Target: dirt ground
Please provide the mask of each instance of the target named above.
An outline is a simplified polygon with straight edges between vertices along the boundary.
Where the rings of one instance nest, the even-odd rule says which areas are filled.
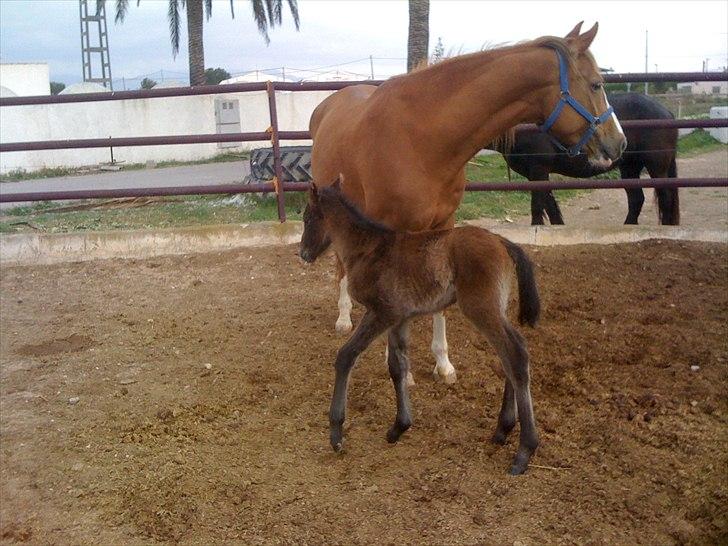
[[[396,446],[387,445],[384,435],[394,415],[394,395],[384,361],[382,339],[363,355],[350,386],[346,452],[336,455],[328,447],[327,411],[332,387],[334,354],[343,341],[333,331],[336,314],[330,259],[304,268],[291,246],[144,260],[117,260],[39,267],[4,267],[0,295],[0,454],[0,541],[39,544],[508,544],[725,544],[728,539],[728,367],[728,252],[725,245],[652,241],[633,245],[532,248],[544,307],[542,322],[535,330],[524,330],[531,351],[534,402],[542,443],[526,476],[506,475],[518,440],[514,433],[503,448],[490,444],[503,387],[491,369],[495,356],[455,309],[448,312],[449,354],[459,373],[453,388],[432,380],[429,319],[419,319],[412,328],[411,360],[417,385],[412,389],[414,426]]]

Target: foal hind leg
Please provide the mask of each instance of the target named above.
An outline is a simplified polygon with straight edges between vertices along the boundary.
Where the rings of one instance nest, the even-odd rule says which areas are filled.
[[[337,269],[337,276],[339,284],[339,293],[338,306],[339,314],[335,326],[337,333],[347,333],[352,329],[351,312],[353,305],[348,290],[348,280],[343,265],[337,255],[336,259]]]
[[[510,380],[506,378],[505,381],[502,403],[498,418],[496,429],[492,437],[491,441],[496,444],[500,445],[504,445],[508,435],[515,426],[517,417],[517,409],[515,399],[514,390]]]
[[[498,296],[487,298],[480,294],[469,298],[460,298],[460,293],[458,299],[464,313],[487,338],[498,354],[506,379],[502,406],[493,440],[497,443],[502,443],[509,431],[513,428],[517,415],[520,426],[519,446],[510,471],[514,475],[524,473],[529,462],[538,445],[538,439],[530,392],[530,379],[528,355],[523,338],[508,322],[504,314],[505,301],[498,302]]]
[[[392,443],[397,442],[403,433],[409,429],[412,423],[407,385],[407,375],[409,367],[407,352],[407,327],[406,322],[390,329],[388,340],[388,364],[390,376],[392,380],[397,400],[397,411],[394,423],[387,433],[387,442]]]
[[[433,371],[434,378],[443,380],[447,384],[454,384],[457,379],[456,371],[449,359],[448,352],[448,346],[446,336],[446,323],[444,313],[441,311],[433,315],[433,337],[431,347],[432,352],[436,360],[435,367]]]

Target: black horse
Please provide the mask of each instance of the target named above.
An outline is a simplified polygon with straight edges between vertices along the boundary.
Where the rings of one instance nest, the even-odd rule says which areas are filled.
[[[583,155],[571,158],[556,148],[547,135],[533,132],[516,132],[512,148],[503,156],[511,169],[533,181],[547,181],[551,172],[573,177],[585,178],[606,172],[591,167]],[[678,177],[675,162],[678,131],[673,128],[654,129],[624,129],[628,145],[620,160],[611,167],[619,167],[622,178],[638,178],[645,167],[652,178]],[[632,93],[616,93],[607,97],[619,120],[660,119],[674,119],[673,114],[655,100],[645,95]],[[544,211],[551,224],[564,224],[563,218],[557,202],[551,191],[531,191],[532,225],[544,224]],[[659,209],[659,220],[661,224],[672,225],[680,224],[678,189],[657,188],[655,193]],[[636,224],[644,202],[644,191],[640,188],[626,190],[629,208],[625,224]]]

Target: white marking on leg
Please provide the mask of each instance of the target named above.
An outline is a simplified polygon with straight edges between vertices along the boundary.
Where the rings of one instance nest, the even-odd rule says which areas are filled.
[[[338,303],[339,315],[336,322],[336,331],[340,333],[348,333],[352,328],[351,314],[352,306],[352,302],[348,290],[348,281],[347,276],[343,276],[340,281],[340,291]]]
[[[444,313],[440,312],[433,315],[433,337],[431,347],[432,352],[436,360],[436,364],[432,375],[437,379],[441,379],[447,384],[452,384],[456,382],[457,377],[455,368],[451,363],[448,356],[448,346],[446,336],[446,325]]]

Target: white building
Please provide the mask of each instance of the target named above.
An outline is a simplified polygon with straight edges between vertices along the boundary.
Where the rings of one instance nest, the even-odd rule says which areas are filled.
[[[718,81],[716,82],[695,82],[677,83],[677,90],[679,93],[703,95],[728,95],[728,82],[724,81]]]
[[[50,95],[50,84],[49,67],[47,63],[0,63],[0,86],[8,90],[17,96]]]

